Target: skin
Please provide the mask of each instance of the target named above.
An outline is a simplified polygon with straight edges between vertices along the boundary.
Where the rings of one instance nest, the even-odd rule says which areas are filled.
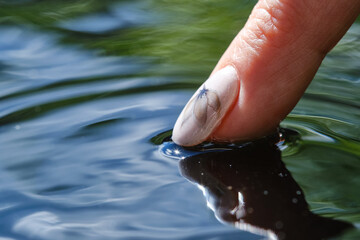
[[[230,108],[218,127],[214,129],[209,138],[210,140],[223,141],[249,140],[263,136],[273,131],[278,125],[294,107],[301,97],[314,76],[326,54],[332,49],[345,33],[360,13],[360,0],[260,0],[254,8],[245,26],[237,35],[221,58],[213,71],[212,75],[219,70],[230,65],[236,69],[240,87],[239,95],[234,105]]]

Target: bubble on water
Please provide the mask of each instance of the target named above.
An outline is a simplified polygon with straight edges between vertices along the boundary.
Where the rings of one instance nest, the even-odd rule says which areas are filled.
[[[278,221],[275,223],[275,227],[278,229],[282,229],[284,225],[282,221]]]

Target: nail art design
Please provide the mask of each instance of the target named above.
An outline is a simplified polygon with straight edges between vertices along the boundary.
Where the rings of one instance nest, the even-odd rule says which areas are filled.
[[[221,122],[226,113],[237,98],[239,91],[239,83],[236,71],[231,65],[218,71],[209,78],[194,95],[187,104],[180,115],[174,127],[172,139],[177,144],[185,146],[192,146],[200,143],[207,139]]]
[[[181,125],[183,125],[190,117],[195,116],[196,119],[200,125],[202,125],[206,123],[208,116],[207,117],[208,109],[208,108],[212,108],[211,109],[214,113],[212,114],[218,114],[221,106],[219,98],[216,92],[216,91],[206,88],[205,83],[202,88],[196,96],[191,99],[189,103],[186,107],[183,116],[186,118],[183,118]]]

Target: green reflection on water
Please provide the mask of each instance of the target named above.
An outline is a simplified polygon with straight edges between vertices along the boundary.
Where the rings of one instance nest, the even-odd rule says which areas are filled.
[[[69,31],[61,28],[58,24],[62,21],[88,14],[109,12],[114,3],[125,3],[125,1],[79,1],[32,1],[26,4],[18,5],[3,5],[0,9],[0,23],[32,24],[37,27],[44,28],[48,30],[59,31],[63,34],[63,43],[78,44],[88,48],[100,49],[102,54],[123,56],[125,55],[149,57],[157,63],[154,69],[148,70],[152,73],[189,75],[199,83],[207,76],[240,28],[245,22],[256,1],[210,1],[204,0],[198,1],[168,0],[137,1],[141,9],[158,19],[155,24],[143,25],[135,27],[126,27],[108,32],[104,34],[93,34]]]
[[[92,0],[76,0],[74,1],[0,1],[0,23],[5,24],[9,23],[26,24],[32,24],[42,28],[53,28],[57,22],[84,14],[87,14],[93,12],[105,10],[108,4],[115,2],[112,0],[104,0],[100,1]]]

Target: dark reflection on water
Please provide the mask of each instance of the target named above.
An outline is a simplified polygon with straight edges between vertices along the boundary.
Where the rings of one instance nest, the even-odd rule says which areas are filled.
[[[276,239],[321,239],[333,237],[350,228],[351,224],[318,216],[310,211],[303,192],[281,160],[281,153],[277,146],[269,142],[252,144],[239,149],[203,153],[185,158],[179,162],[180,169],[183,176],[195,183],[202,189],[208,205],[215,213],[216,217],[221,221],[229,223],[240,229]]]

